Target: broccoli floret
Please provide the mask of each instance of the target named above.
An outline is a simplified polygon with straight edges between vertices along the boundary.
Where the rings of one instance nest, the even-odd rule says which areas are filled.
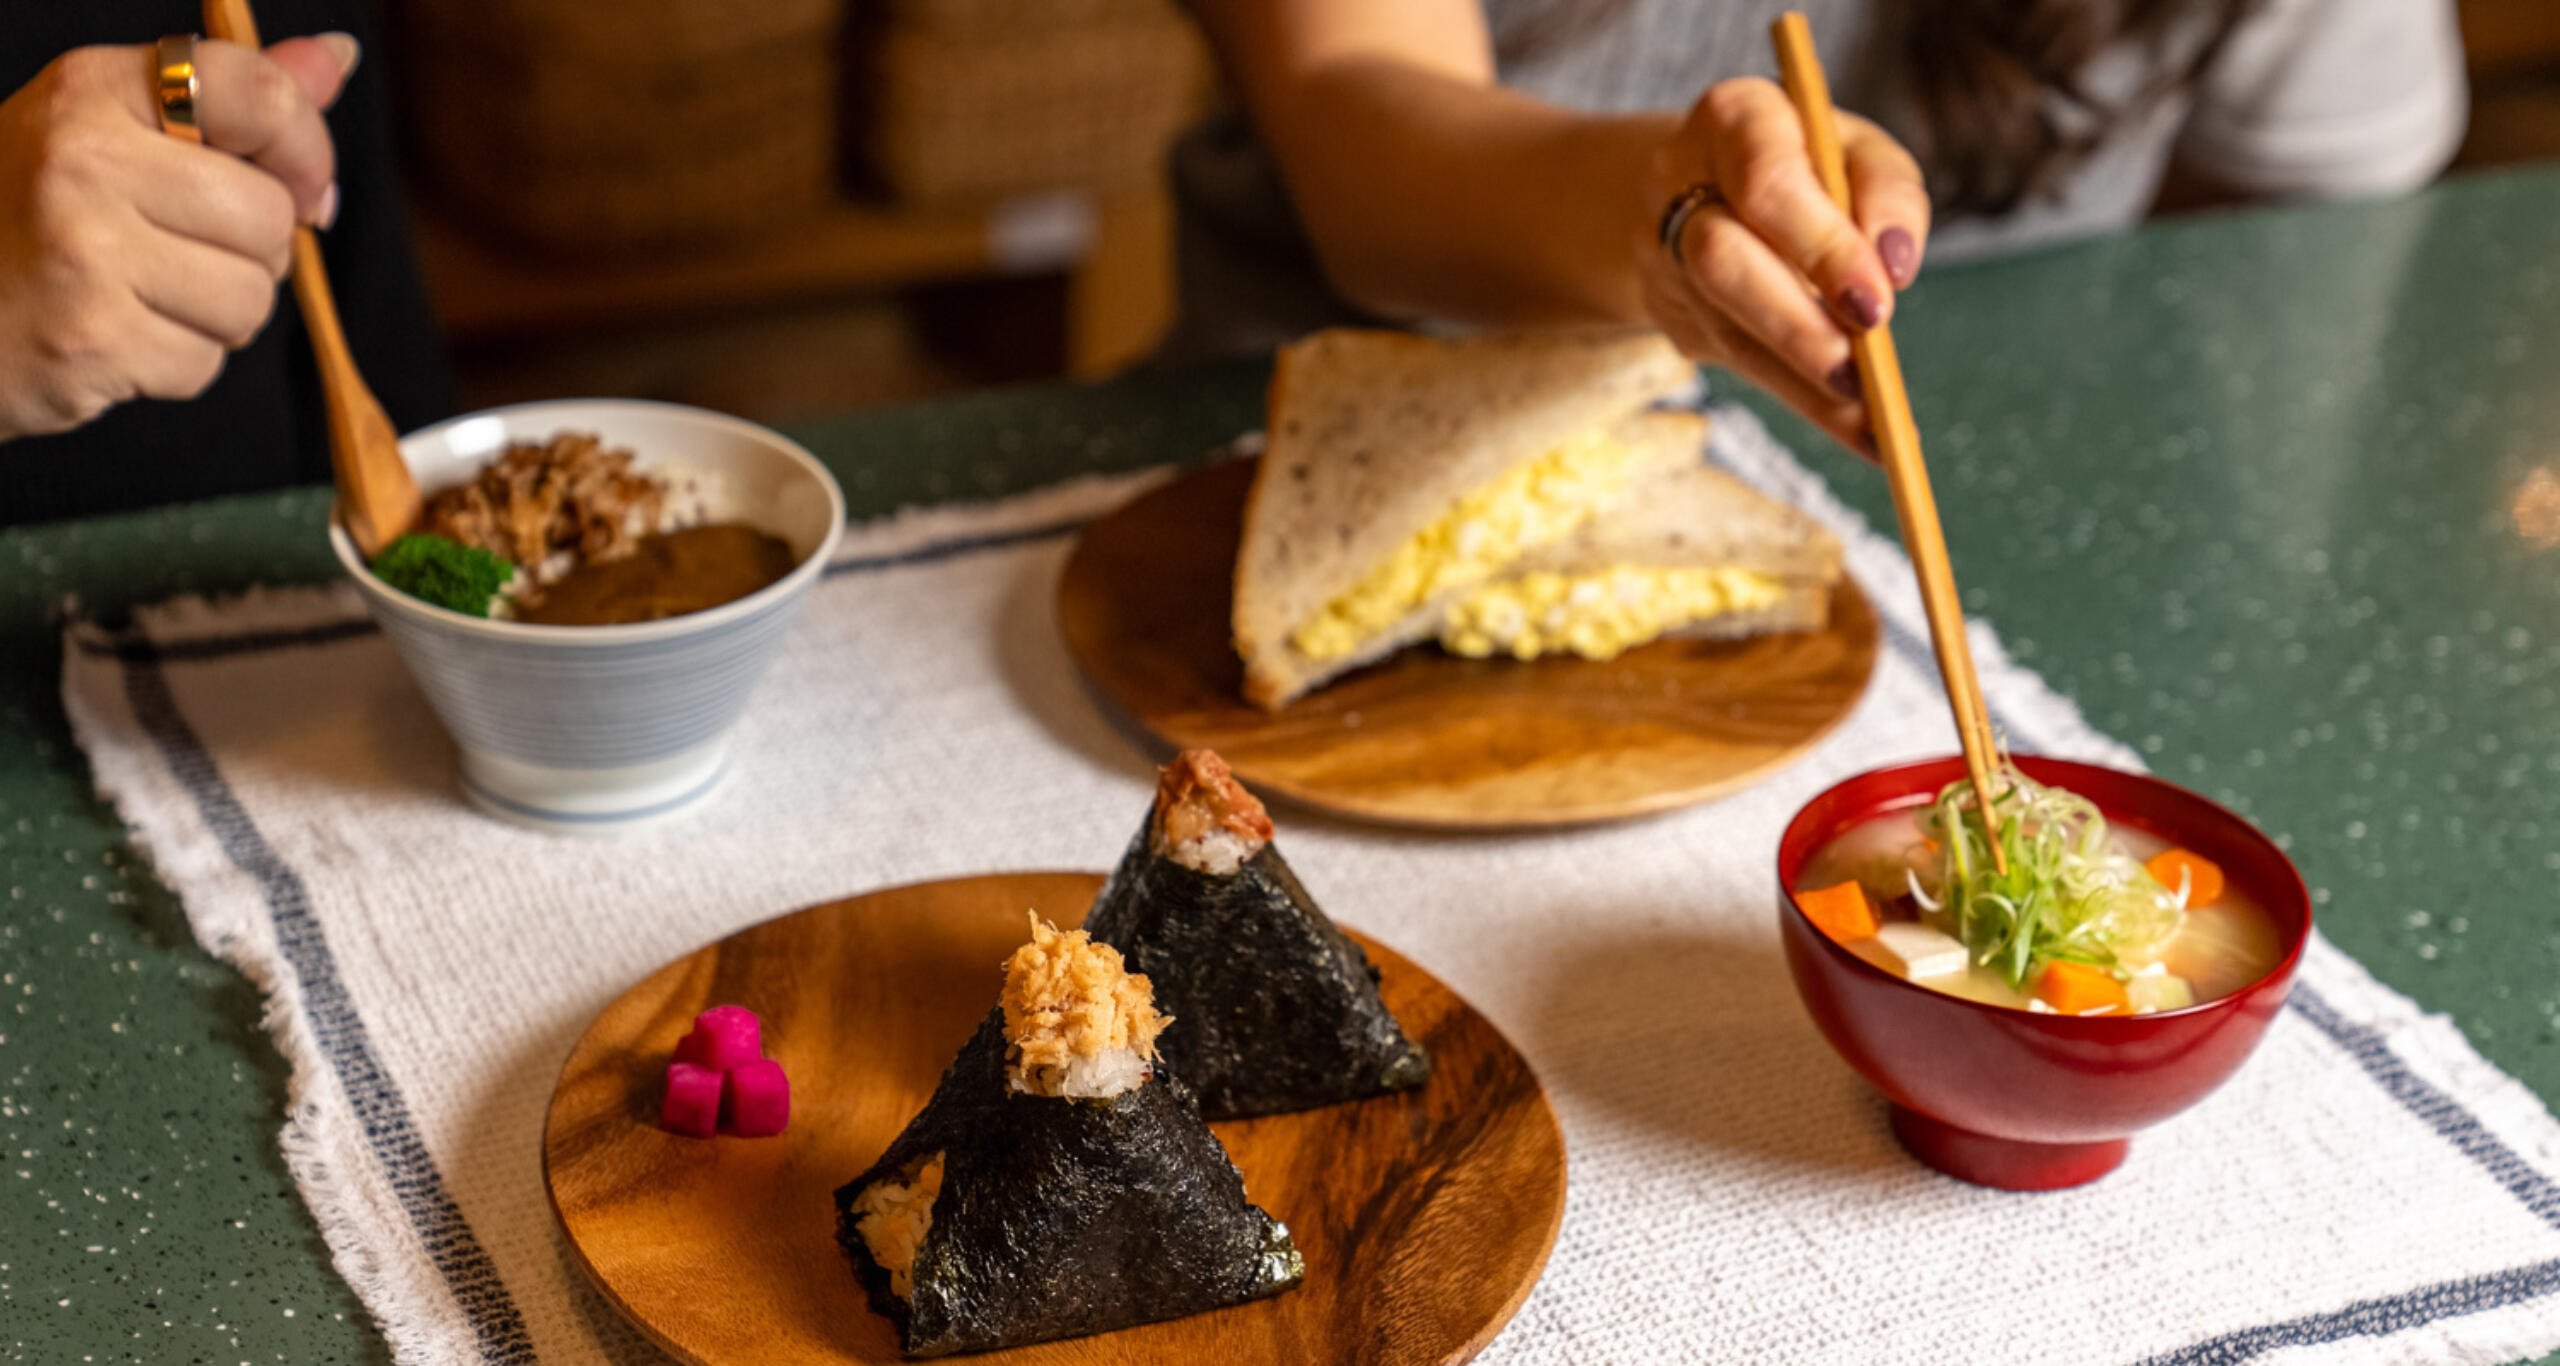
[[[370,564],[374,574],[388,584],[419,599],[475,617],[488,617],[493,599],[514,575],[515,567],[503,557],[435,535],[413,534],[394,539]]]

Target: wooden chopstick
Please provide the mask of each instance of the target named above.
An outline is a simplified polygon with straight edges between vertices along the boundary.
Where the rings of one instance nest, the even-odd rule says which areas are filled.
[[[1901,538],[1914,564],[1936,657],[1996,866],[2005,873],[2006,862],[1998,836],[1994,780],[2003,767],[1981,695],[1950,560],[1890,327],[1877,326],[1852,335],[1853,354],[1900,525]],[[1784,85],[1804,125],[1810,152],[1827,192],[1845,213],[1853,208],[1834,108],[1807,21],[1801,13],[1786,12],[1773,24],[1772,35]]]
[[[413,475],[399,453],[397,430],[362,376],[346,338],[314,229],[298,225],[292,233],[292,283],[321,379],[340,521],[367,560],[420,521],[423,503]],[[262,47],[250,0],[203,0],[202,11],[207,35],[254,49]]]

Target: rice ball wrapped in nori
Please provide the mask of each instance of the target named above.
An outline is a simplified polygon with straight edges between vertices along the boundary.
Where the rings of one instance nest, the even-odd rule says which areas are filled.
[[[1428,1078],[1428,1056],[1403,1030],[1379,997],[1377,971],[1360,948],[1331,924],[1273,844],[1269,814],[1214,752],[1190,749],[1162,768],[1153,810],[1086,917],[1083,927],[1151,980],[1157,999],[1174,1018],[1161,1043],[1169,1069],[1195,1091],[1204,1114],[1217,1120],[1302,1110],[1417,1086]]]
[[[898,1325],[908,1355],[929,1357],[1028,1344],[1180,1317],[1276,1294],[1300,1283],[1304,1266],[1286,1228],[1246,1199],[1241,1177],[1180,1082],[1151,1063],[1163,1025],[1144,977],[1128,973],[1119,954],[1079,932],[1058,933],[1033,917],[1033,939],[1008,962],[1004,999],[963,1047],[928,1103],[872,1167],[837,1191],[838,1236],[878,1311]]]

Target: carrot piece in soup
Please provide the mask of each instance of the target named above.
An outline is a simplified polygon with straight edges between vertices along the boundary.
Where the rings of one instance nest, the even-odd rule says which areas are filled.
[[[1854,880],[1828,887],[1796,893],[1796,901],[1807,916],[1828,936],[1843,943],[1875,936],[1879,925],[1878,914],[1864,887]]]
[[[2186,906],[2190,908],[2209,907],[2221,898],[2225,884],[2224,875],[2216,864],[2187,850],[2172,847],[2156,855],[2145,863],[2146,870],[2171,893],[2176,893],[2184,879],[2189,889]]]
[[[2126,987],[2105,970],[2080,963],[2056,960],[2046,966],[2036,982],[2035,996],[2062,1014],[2116,1014],[2130,1012],[2130,998]]]

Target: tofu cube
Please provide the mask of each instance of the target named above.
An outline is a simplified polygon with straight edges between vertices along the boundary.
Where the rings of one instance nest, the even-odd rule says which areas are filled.
[[[1924,924],[1907,921],[1881,923],[1875,934],[1875,940],[1889,962],[1909,979],[1920,980],[1960,973],[1967,967],[1969,956],[1962,942]]]

